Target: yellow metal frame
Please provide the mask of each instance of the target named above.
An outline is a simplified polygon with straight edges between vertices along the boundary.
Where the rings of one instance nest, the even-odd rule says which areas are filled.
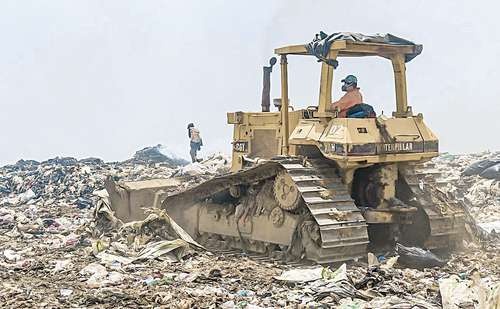
[[[287,55],[281,55],[281,59],[280,63],[281,67],[281,106],[282,136],[282,155],[288,155],[289,145],[289,116],[288,85],[288,78],[287,59]]]
[[[414,53],[416,46],[410,45],[394,45],[375,43],[355,42],[343,40],[332,42],[328,58],[334,60],[338,57],[352,57],[377,56],[389,59],[392,63],[394,73],[396,100],[396,111],[393,115],[398,118],[411,116],[411,110],[408,106],[407,101],[406,69],[405,62],[405,55]],[[288,111],[289,107],[288,94],[288,78],[287,55],[310,55],[307,50],[305,45],[291,45],[275,49],[275,53],[281,57],[281,99],[282,105],[281,109],[282,133],[283,139],[282,150],[282,154],[288,154],[289,148],[289,130]],[[332,87],[334,72],[334,68],[326,63],[322,63],[321,72],[319,101],[316,116],[320,118],[331,118],[335,115],[329,111],[329,107],[332,101]]]
[[[412,45],[395,45],[378,43],[358,42],[343,40],[338,40],[331,44],[330,50],[339,50],[339,56],[352,56],[356,57],[367,56],[381,56],[390,59],[393,54],[411,54],[415,52],[416,46]],[[279,55],[310,55],[307,50],[305,45],[291,45],[275,49],[275,53]]]

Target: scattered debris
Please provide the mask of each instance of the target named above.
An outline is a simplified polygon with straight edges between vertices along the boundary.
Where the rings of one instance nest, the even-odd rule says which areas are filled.
[[[432,160],[429,165],[434,166],[437,172],[441,173],[442,177],[441,181],[444,185],[441,189],[458,199],[464,201],[473,217],[480,223],[500,221],[500,190],[500,181],[498,179],[487,179],[478,175],[487,168],[495,165],[494,163],[500,161],[500,152],[483,152],[483,153],[460,155],[444,154]]]
[[[446,262],[438,258],[436,255],[429,251],[421,248],[415,247],[406,247],[400,244],[396,244],[396,251],[399,256],[398,261],[402,264],[410,267],[421,268],[439,267],[446,264]]]
[[[444,309],[475,308],[487,308],[486,301],[494,291],[487,289],[481,281],[480,277],[476,272],[470,280],[460,278],[456,275],[452,275],[439,281],[439,288],[442,301],[442,305]],[[498,307],[490,307],[494,309]]]
[[[486,159],[478,161],[475,162],[471,164],[463,171],[463,175],[465,176],[469,176],[480,175],[484,171],[487,169],[500,163],[500,158],[498,159]]]
[[[484,170],[480,175],[480,177],[487,179],[489,179],[500,180],[500,161],[499,159],[498,163]]]
[[[136,164],[140,164],[163,163],[168,165],[171,167],[182,166],[190,163],[186,160],[181,158],[172,152],[168,150],[164,145],[158,144],[158,145],[146,148],[139,150],[134,154],[133,158],[125,162]]]
[[[245,253],[229,254],[208,251],[197,243],[162,211],[151,211],[140,221],[124,222],[116,217],[104,187],[108,176],[116,182],[136,182],[154,179],[179,180],[173,190],[183,190],[228,170],[229,159],[221,155],[215,155],[202,162],[179,167],[163,161],[154,163],[143,152],[133,161],[106,163],[98,159],[57,158],[41,162],[24,160],[0,168],[0,282],[0,303],[5,307],[87,307],[114,308],[118,307],[239,308],[326,307],[349,308],[454,308],[460,306],[498,308],[500,293],[500,256],[497,242],[464,243],[464,249],[442,258],[419,248],[399,247],[398,252],[372,253],[366,260],[334,266],[303,266],[249,258]],[[486,153],[460,156],[444,155],[430,162],[442,173],[446,191],[464,200],[482,228],[499,233],[499,180],[483,178],[480,173],[469,176],[462,175],[464,170],[474,162],[494,158],[499,154]],[[417,256],[418,268],[406,268],[408,259]]]
[[[70,296],[73,292],[73,290],[71,289],[60,289],[60,294],[61,296],[66,297]]]
[[[311,268],[305,268],[293,269],[285,271],[279,276],[277,276],[274,278],[281,281],[294,282],[305,282],[314,281],[322,278],[323,268],[322,266]]]

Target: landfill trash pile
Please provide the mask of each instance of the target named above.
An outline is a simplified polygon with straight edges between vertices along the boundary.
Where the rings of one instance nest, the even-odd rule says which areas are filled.
[[[221,154],[215,154],[200,163],[188,164],[184,161],[175,159],[158,162],[154,154],[146,155],[143,149],[137,152],[133,159],[122,162],[105,163],[101,159],[91,158],[79,160],[69,157],[56,158],[41,162],[30,160],[21,160],[12,165],[7,165],[0,168],[0,206],[34,205],[48,207],[52,206],[73,205],[78,208],[88,208],[96,204],[97,197],[92,193],[104,189],[104,182],[107,177],[111,177],[117,180],[130,181],[169,178],[182,175],[196,176],[200,178],[207,179],[221,173],[229,171],[229,159]],[[145,148],[146,149],[156,149],[157,146]]]
[[[130,307],[199,308],[303,308],[307,307],[372,308],[498,308],[500,293],[500,257],[498,243],[464,243],[464,248],[449,256],[437,256],[423,249],[398,246],[397,251],[377,255],[369,253],[366,259],[346,264],[325,266],[291,263],[238,252],[211,252],[197,243],[163,211],[151,209],[144,220],[123,223],[114,215],[104,186],[105,178],[128,181],[162,178],[182,179],[181,190],[227,171],[230,159],[217,153],[202,162],[179,166],[163,162],[133,161],[106,163],[98,159],[77,160],[72,158],[57,158],[43,162],[23,161],[0,168],[0,302],[5,308],[79,307],[102,308]],[[485,179],[478,175],[466,176],[461,173],[471,164],[493,154],[461,156],[444,155],[434,161],[436,168],[458,188],[448,188],[458,195],[469,196],[472,213],[484,222],[492,222],[484,213],[494,209],[485,197],[470,188],[479,183],[485,184]]]
[[[56,158],[41,162],[30,160],[21,160],[14,164],[0,167],[0,277],[3,281],[0,285],[0,302],[3,307],[22,307],[67,306],[65,299],[73,297],[75,288],[85,275],[90,275],[92,286],[112,286],[127,277],[123,273],[103,271],[103,266],[92,264],[88,250],[93,248],[92,234],[87,227],[94,221],[93,214],[105,191],[104,182],[107,177],[127,181],[174,177],[186,163],[167,157],[158,159],[152,151],[138,151],[132,160],[106,163],[100,159],[90,158],[79,160],[70,157]],[[205,163],[199,163],[203,168],[203,173],[192,179],[192,185],[223,171],[227,171],[229,160],[222,155],[218,154],[208,158]],[[164,251],[171,245],[160,241],[152,250]],[[175,252],[186,249],[186,244],[177,240]],[[146,251],[137,256],[144,258],[150,254]]]
[[[145,148],[137,151],[131,159],[125,162],[137,164],[163,163],[173,167],[187,165],[189,162],[170,151],[164,145],[158,144],[158,145]]]
[[[491,232],[496,227],[496,232],[500,234],[500,152],[484,152],[482,153],[461,155],[443,154],[432,161],[432,165],[442,174],[442,180],[446,185],[445,189],[456,197],[465,201],[471,214],[475,217],[480,226]]]

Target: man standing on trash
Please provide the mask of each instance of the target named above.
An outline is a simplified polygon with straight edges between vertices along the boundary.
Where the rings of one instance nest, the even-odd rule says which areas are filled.
[[[202,159],[197,159],[197,151],[201,150],[201,146],[203,145],[202,139],[200,135],[200,131],[196,128],[195,127],[193,123],[189,123],[187,128],[188,130],[188,136],[190,139],[190,155],[193,163],[197,162]]]

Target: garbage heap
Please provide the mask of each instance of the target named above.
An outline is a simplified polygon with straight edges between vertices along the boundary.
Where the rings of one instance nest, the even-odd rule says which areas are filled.
[[[124,162],[127,162],[125,163],[143,164],[158,163],[162,163],[171,167],[182,166],[186,165],[190,162],[182,158],[181,158],[172,152],[168,150],[168,148],[160,144],[155,146],[147,147],[137,151],[132,158]]]
[[[455,198],[463,200],[468,207],[468,209],[481,227],[490,232],[495,229],[498,234],[500,231],[500,152],[482,152],[482,153],[459,155],[454,155],[446,153],[434,159],[430,164],[434,166],[441,175],[441,181],[446,184],[446,190],[455,196]]]
[[[104,188],[104,182],[107,177],[112,177],[116,180],[133,181],[168,178],[184,175],[193,176],[195,182],[210,178],[229,169],[229,159],[221,154],[215,154],[200,163],[188,164],[185,160],[166,156],[159,151],[164,147],[160,145],[152,147],[148,147],[137,152],[132,159],[122,162],[114,162],[106,163],[96,158],[89,158],[78,160],[71,157],[58,157],[41,162],[30,160],[20,160],[12,165],[7,165],[0,168],[0,206],[4,207],[9,206],[33,205],[45,207],[75,206],[80,209],[89,208],[96,204],[98,197],[94,193]]]
[[[228,158],[220,154],[212,155],[206,160],[193,166],[186,166],[186,161],[165,154],[165,148],[160,145],[143,149],[137,152],[132,159],[122,162],[104,162],[100,159],[92,158],[78,160],[70,157],[59,157],[40,162],[32,160],[20,160],[14,164],[0,167],[0,279],[0,299],[1,307],[68,307],[73,303],[73,291],[84,291],[90,287],[114,286],[118,282],[123,283],[122,272],[103,271],[103,267],[92,262],[96,259],[92,252],[100,252],[103,242],[95,240],[94,212],[103,199],[105,178],[110,177],[117,180],[132,181],[176,177],[180,175],[191,175],[179,190],[210,178],[219,173],[227,171],[229,162]],[[171,237],[175,245],[173,250],[180,258],[179,252],[189,252],[183,238]],[[165,248],[173,245],[156,241],[159,250],[165,254]],[[86,275],[90,283],[77,288]],[[149,256],[146,251],[136,255],[140,260]],[[80,304],[91,304],[95,301],[87,299]],[[142,248],[137,239],[135,249]],[[152,238],[141,245],[153,243]],[[165,234],[162,234],[162,240],[166,241]]]
[[[106,177],[127,181],[161,178],[183,178],[178,190],[182,190],[228,170],[229,160],[222,155],[215,155],[202,162],[179,166],[170,162],[157,161],[157,153],[153,151],[155,160],[149,160],[142,150],[141,157],[123,162],[106,163],[98,159],[57,158],[42,162],[24,161],[0,168],[0,303],[7,308],[78,307],[107,308],[125,307],[204,308],[296,308],[315,307],[364,308],[498,308],[500,293],[500,251],[497,243],[465,243],[462,250],[450,255],[438,256],[420,248],[397,247],[394,251],[379,255],[369,253],[365,260],[339,265],[322,266],[271,260],[237,251],[225,252],[209,252],[193,240],[164,212],[152,209],[144,220],[124,223],[115,217],[103,187]],[[474,162],[495,156],[491,153],[461,156],[444,155],[432,162],[449,184],[448,189],[469,202],[470,211],[484,223],[494,222],[498,203],[498,180],[484,179],[481,174],[465,175],[464,171]]]

